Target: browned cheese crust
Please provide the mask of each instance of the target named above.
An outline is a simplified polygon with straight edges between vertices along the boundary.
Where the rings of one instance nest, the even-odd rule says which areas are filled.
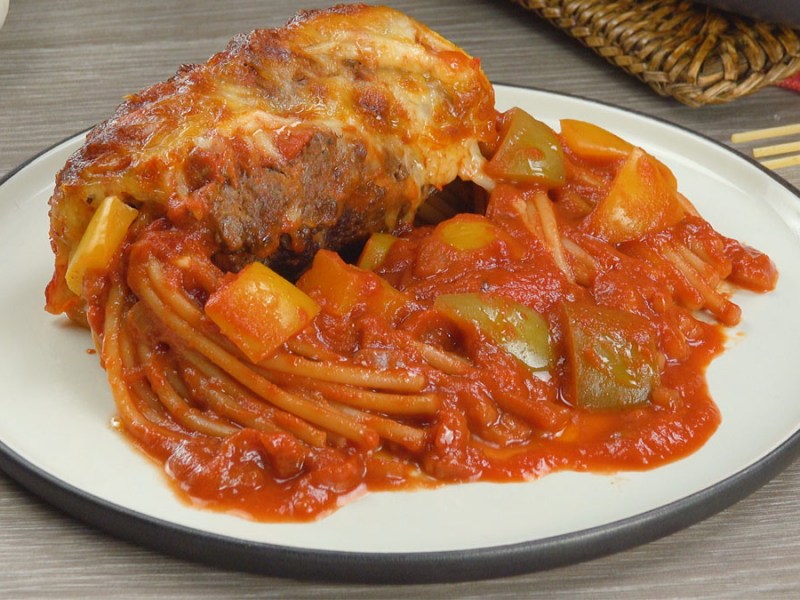
[[[175,227],[211,227],[219,243],[218,264],[232,271],[255,259],[296,272],[319,247],[337,248],[379,230],[392,230],[407,222],[430,192],[459,177],[481,183],[483,159],[478,145],[495,138],[494,92],[476,60],[414,20],[388,8],[350,5],[302,13],[281,29],[257,30],[234,38],[226,49],[202,65],[183,66],[173,78],[128,97],[111,118],[93,129],[57,177],[50,213],[55,272],[47,292],[47,310],[82,320],[83,301],[66,287],[64,277],[70,258],[100,200],[113,194],[140,210],[140,221],[166,217]]]

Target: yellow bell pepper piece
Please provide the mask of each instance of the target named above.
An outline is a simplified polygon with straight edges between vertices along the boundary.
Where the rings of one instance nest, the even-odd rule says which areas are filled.
[[[388,253],[397,238],[390,234],[384,233],[373,233],[366,243],[356,265],[360,268],[369,271],[373,271],[379,267],[385,260]]]
[[[81,295],[85,274],[91,270],[99,270],[107,267],[122,243],[130,226],[138,215],[138,211],[124,203],[116,196],[107,196],[100,204],[91,219],[81,239],[70,260],[65,276],[67,287],[77,295]]]
[[[375,273],[344,262],[336,253],[326,250],[319,250],[316,255],[310,269],[305,272],[297,282],[298,287],[320,303],[325,310],[340,317],[346,315],[359,305],[363,305],[371,312],[393,320],[410,299]]]
[[[261,263],[253,262],[238,273],[227,278],[220,287],[209,298],[205,306],[205,313],[234,344],[254,363],[267,358],[280,346],[301,330],[316,316],[320,309],[316,302],[294,285]]]
[[[481,219],[473,219],[466,216],[461,218],[457,217],[440,224],[436,230],[436,234],[446,243],[457,250],[464,251],[481,249],[497,239],[498,235],[495,228],[489,221]]]
[[[633,145],[612,133],[596,125],[583,121],[564,118],[561,122],[561,135],[566,146],[580,158],[594,162],[609,162],[625,158],[635,149]]]
[[[634,148],[621,167],[606,197],[597,204],[586,220],[586,226],[589,233],[613,244],[636,239],[652,231],[656,231],[673,226],[685,217],[685,210],[678,198],[677,183],[674,176],[666,166],[639,148]]]

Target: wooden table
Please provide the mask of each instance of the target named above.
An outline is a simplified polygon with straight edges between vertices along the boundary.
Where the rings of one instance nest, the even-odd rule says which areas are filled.
[[[661,540],[614,555],[573,566],[511,578],[462,584],[378,587],[284,580],[224,571],[168,557],[115,538],[80,523],[34,497],[8,477],[0,476],[0,597],[177,597],[361,598],[616,597],[800,597],[800,462],[795,464],[745,500],[703,522]],[[228,2],[205,0],[144,0],[126,3],[103,0],[12,0],[7,22],[0,32],[0,177],[38,151],[108,116],[124,94],[170,76],[181,63],[202,62],[238,32],[283,24],[300,5],[310,8],[326,5],[318,1],[247,0]],[[732,131],[777,125],[800,120],[800,96],[774,87],[727,105],[693,110],[658,96],[550,26],[507,2],[482,0],[396,0],[393,5],[418,18],[480,58],[491,80],[576,94],[643,111],[700,132],[727,144]],[[781,172],[794,186],[800,185],[800,167]]]

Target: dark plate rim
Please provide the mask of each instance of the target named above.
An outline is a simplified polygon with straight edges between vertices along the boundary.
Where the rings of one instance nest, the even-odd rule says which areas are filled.
[[[117,537],[157,551],[218,568],[294,579],[388,584],[457,582],[503,577],[549,569],[601,557],[653,541],[690,526],[731,506],[757,490],[790,465],[800,454],[800,434],[798,430],[768,454],[734,474],[700,491],[668,504],[612,523],[542,539],[512,544],[461,550],[402,553],[371,553],[306,549],[251,541],[202,531],[159,519],[101,499],[58,478],[21,457],[0,440],[0,469],[28,490],[69,515]],[[594,99],[537,88],[495,82],[495,85],[570,98],[630,113],[668,126],[705,140],[745,160],[800,198],[799,190],[749,157],[707,136],[662,118]],[[84,132],[78,132],[37,153],[1,178],[0,187],[40,157]]]

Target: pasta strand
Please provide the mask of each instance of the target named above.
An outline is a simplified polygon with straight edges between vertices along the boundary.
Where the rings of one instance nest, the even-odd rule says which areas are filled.
[[[373,431],[338,412],[315,404],[297,396],[288,393],[273,384],[243,363],[236,357],[205,336],[198,334],[191,324],[172,311],[164,302],[148,278],[143,278],[138,283],[137,293],[155,313],[182,341],[219,366],[241,383],[276,406],[308,421],[338,434],[362,446],[373,447],[378,443],[378,435]],[[157,262],[150,260],[145,267],[148,275],[167,297],[174,301],[179,297],[174,290],[165,284],[160,267]]]

